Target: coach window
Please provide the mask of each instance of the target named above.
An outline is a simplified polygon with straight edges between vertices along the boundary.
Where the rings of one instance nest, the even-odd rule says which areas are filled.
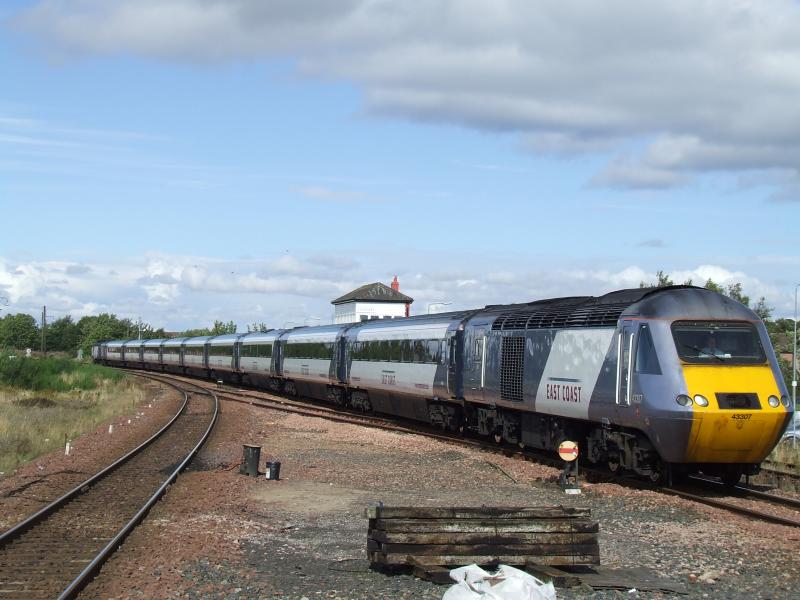
[[[377,342],[377,348],[376,359],[379,361],[387,361],[389,358],[389,342],[386,340],[381,340]]]
[[[644,374],[661,375],[661,371],[660,366],[650,330],[649,325],[642,325],[639,330],[636,356],[635,369],[636,373]]]
[[[440,342],[437,340],[428,340],[427,342],[429,362],[438,363],[440,359]]]
[[[400,354],[396,357],[399,362],[406,362],[404,363],[412,362],[413,349],[413,345],[407,340],[398,340],[398,344],[400,349]]]

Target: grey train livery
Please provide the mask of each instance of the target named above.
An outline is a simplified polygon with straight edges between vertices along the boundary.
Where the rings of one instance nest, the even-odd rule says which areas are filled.
[[[553,451],[567,438],[579,443],[582,455],[592,463],[604,463],[613,471],[625,469],[657,481],[673,475],[700,471],[721,476],[727,482],[737,481],[743,473],[753,473],[778,441],[791,415],[790,401],[763,322],[747,307],[714,291],[688,286],[620,290],[598,297],[569,297],[440,314],[215,337],[100,342],[93,348],[93,358],[101,363],[215,378],[328,401],[339,405],[417,420],[452,431],[466,431],[524,447]]]

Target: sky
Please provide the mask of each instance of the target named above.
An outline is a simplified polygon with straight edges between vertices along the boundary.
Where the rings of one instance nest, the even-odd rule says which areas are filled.
[[[412,314],[441,310],[572,295],[596,295],[654,280],[659,269],[677,281],[740,283],[752,298],[765,297],[777,316],[792,316],[800,268],[797,235],[800,198],[800,4],[795,0],[670,0],[666,1],[384,0],[6,0],[0,7],[0,312],[80,316],[109,312],[171,330],[210,325],[216,319],[281,326],[331,321],[331,300],[366,282],[400,280],[401,291],[413,297]]]

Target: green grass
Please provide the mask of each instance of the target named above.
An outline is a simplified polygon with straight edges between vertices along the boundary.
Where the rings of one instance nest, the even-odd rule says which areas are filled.
[[[0,355],[0,472],[7,473],[23,463],[62,447],[65,439],[74,439],[118,415],[130,413],[136,405],[146,400],[146,393],[133,379],[114,369],[62,358],[12,358]]]
[[[94,390],[104,381],[120,381],[125,377],[124,373],[107,367],[65,358],[48,357],[44,358],[27,358],[5,354],[0,356],[0,386],[10,386],[23,389],[38,391],[65,392],[76,390]]]

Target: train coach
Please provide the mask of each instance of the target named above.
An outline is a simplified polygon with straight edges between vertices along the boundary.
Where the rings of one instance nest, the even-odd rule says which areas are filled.
[[[778,441],[791,415],[789,398],[764,325],[750,309],[717,292],[690,286],[619,290],[599,297],[570,297],[441,314],[225,336],[143,341],[112,341],[98,344],[91,353],[97,362],[204,376],[325,400],[340,405],[413,419],[456,431],[467,430],[505,443],[552,451],[566,438],[578,441],[590,463],[605,463],[612,471],[627,470],[657,481],[698,470],[732,483],[755,471]]]

